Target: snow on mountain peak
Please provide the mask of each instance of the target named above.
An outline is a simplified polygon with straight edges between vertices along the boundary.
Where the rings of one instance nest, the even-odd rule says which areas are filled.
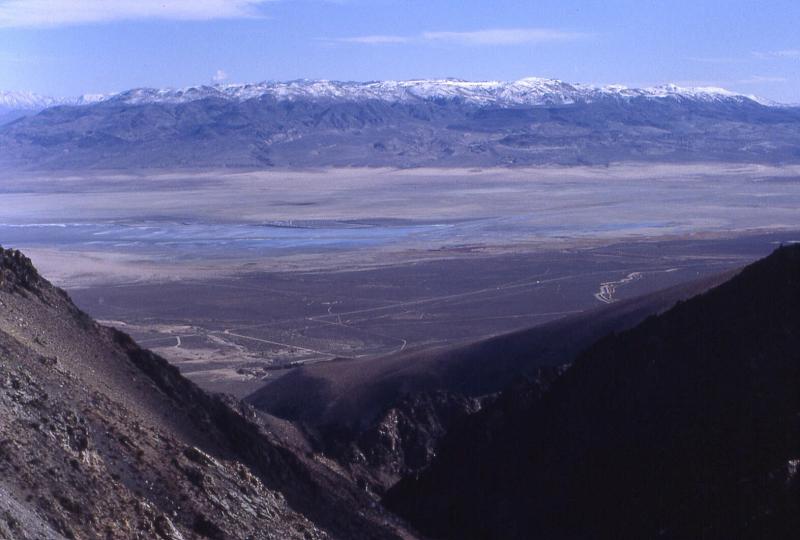
[[[512,81],[468,81],[457,79],[427,79],[350,82],[305,79],[281,82],[203,85],[172,89],[137,88],[111,95],[85,95],[78,98],[60,99],[16,92],[0,92],[0,107],[22,109],[39,109],[55,105],[86,105],[103,101],[119,102],[128,104],[165,103],[177,104],[212,98],[228,101],[244,101],[264,98],[279,101],[362,101],[372,100],[403,103],[431,101],[457,101],[478,106],[497,106],[502,107],[564,105],[595,102],[603,99],[628,100],[640,98],[662,100],[693,100],[702,102],[743,101],[751,100],[765,105],[769,102],[714,87],[682,87],[672,84],[638,89],[620,85],[599,86],[583,84],[573,84],[555,79],[530,77]]]
[[[593,102],[602,99],[625,99],[642,98],[665,99],[690,99],[707,102],[725,100],[756,100],[751,97],[712,87],[688,88],[670,85],[639,89],[618,85],[599,86],[567,83],[556,79],[530,77],[511,82],[495,81],[467,81],[456,79],[433,79],[391,80],[364,82],[346,82],[323,80],[302,80],[188,87],[180,89],[136,89],[121,93],[111,98],[131,104],[156,102],[183,103],[206,98],[240,101],[265,97],[281,101],[311,100],[316,101],[352,101],[375,100],[395,102],[406,102],[440,100],[456,100],[480,106],[491,105],[511,107],[516,106],[557,105]]]
[[[30,92],[0,91],[0,109],[15,111],[35,111],[59,105],[86,105],[99,102],[108,99],[109,95],[97,94],[87,94],[74,98],[59,98],[37,94]]]
[[[44,108],[58,104],[59,100],[55,98],[44,96],[30,92],[18,92],[10,91],[8,92],[0,91],[0,108],[12,110],[18,110],[39,109]]]

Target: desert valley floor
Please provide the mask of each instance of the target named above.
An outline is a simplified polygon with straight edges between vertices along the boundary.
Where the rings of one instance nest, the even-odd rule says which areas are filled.
[[[68,290],[78,305],[95,317],[120,328],[170,360],[202,386],[243,396],[300,364],[345,358],[377,356],[468,341],[522,328],[747,264],[782,244],[799,240],[800,174],[799,168],[731,165],[628,165],[606,167],[463,170],[330,169],[301,172],[196,172],[137,174],[100,173],[51,176],[19,173],[0,182],[5,203],[0,210],[0,233],[6,246],[24,249],[47,277]]]

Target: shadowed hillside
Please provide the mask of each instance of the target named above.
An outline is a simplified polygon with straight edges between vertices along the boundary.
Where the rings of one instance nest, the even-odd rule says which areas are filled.
[[[386,488],[403,476],[424,467],[435,454],[438,441],[448,430],[481,407],[481,401],[521,379],[530,379],[545,387],[581,350],[608,333],[631,327],[650,315],[668,309],[678,301],[692,296],[722,282],[732,274],[727,273],[614,304],[536,327],[463,346],[373,358],[328,362],[300,368],[267,385],[246,399],[257,408],[301,424],[320,448],[367,475],[377,489]]]
[[[797,475],[800,439],[800,245],[782,248],[723,284],[627,331],[605,337],[580,356],[572,367],[544,393],[531,386],[517,385],[447,438],[432,467],[417,478],[402,482],[386,497],[387,504],[435,538],[794,538],[800,525],[800,479]]]

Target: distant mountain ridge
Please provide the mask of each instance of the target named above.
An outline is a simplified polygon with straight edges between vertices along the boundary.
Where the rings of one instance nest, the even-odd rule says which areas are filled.
[[[751,100],[764,105],[772,105],[769,101],[750,95],[739,94],[718,87],[682,87],[672,84],[643,88],[630,88],[623,85],[598,86],[578,83],[572,84],[556,79],[528,77],[514,81],[469,81],[458,79],[433,79],[393,80],[362,82],[302,79],[284,82],[266,81],[257,83],[202,85],[179,88],[137,88],[111,94],[84,95],[77,98],[57,98],[25,92],[0,92],[0,107],[23,109],[39,109],[59,105],[83,105],[103,101],[123,102],[129,104],[158,103],[182,103],[211,98],[239,101],[269,97],[279,101],[317,100],[324,101],[351,101],[378,100],[390,102],[405,102],[453,99],[480,106],[528,106],[581,103],[588,103],[602,99],[616,99],[621,100],[639,98],[662,99],[684,99],[710,102]]]
[[[511,82],[473,82],[450,79],[370,82],[300,81],[190,87],[181,89],[135,89],[107,96],[88,96],[64,102],[0,125],[0,164],[9,167],[61,169],[226,167],[239,168],[353,166],[413,167],[427,166],[458,167],[557,164],[561,165],[600,164],[621,161],[722,161],[770,163],[800,161],[800,108],[781,106],[718,88],[684,88],[672,85],[641,89],[612,85],[602,87],[568,83],[553,79],[529,78]],[[37,102],[20,96],[16,102]]]
[[[0,91],[0,107],[11,110],[26,110],[41,109],[63,103],[63,100],[30,92]]]
[[[47,96],[31,92],[0,91],[0,109],[13,110],[39,110],[50,107],[62,105],[87,105],[108,99],[112,95],[96,94],[86,94],[76,97],[63,98]]]
[[[452,100],[479,106],[500,106],[504,107],[588,103],[602,99],[616,99],[621,100],[637,98],[668,99],[691,99],[701,101],[736,101],[749,100],[767,104],[764,100],[713,87],[685,88],[673,84],[641,89],[634,89],[619,85],[598,86],[568,83],[560,80],[529,77],[512,82],[494,81],[475,82],[456,79],[423,79],[396,81],[349,82],[322,80],[299,80],[284,82],[264,82],[252,84],[231,84],[207,86],[195,86],[178,89],[160,89],[142,88],[130,90],[109,96],[105,99],[131,104],[152,103],[185,103],[201,99],[214,98],[237,101],[268,97],[280,101],[316,100],[340,102],[374,100],[403,103],[421,101]]]
[[[31,92],[5,91],[0,90],[0,125],[26,115],[35,113],[50,107],[64,105],[86,105],[100,101],[109,97],[108,95],[88,94],[71,98],[64,98],[47,96]]]

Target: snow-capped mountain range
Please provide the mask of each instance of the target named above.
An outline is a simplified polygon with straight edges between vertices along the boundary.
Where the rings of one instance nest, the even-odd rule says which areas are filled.
[[[95,94],[89,94],[73,98],[59,98],[28,92],[0,91],[0,109],[25,111],[28,110],[39,110],[58,105],[85,105],[99,102],[110,97],[109,95]]]
[[[521,106],[564,105],[579,103],[590,103],[605,99],[626,100],[641,98],[660,100],[694,100],[704,102],[753,101],[766,105],[770,103],[753,96],[739,94],[717,87],[681,87],[673,84],[640,89],[617,85],[598,86],[568,83],[555,79],[526,78],[511,82],[491,81],[474,82],[454,79],[426,79],[399,81],[347,82],[321,80],[192,86],[178,89],[139,88],[109,95],[87,95],[76,98],[53,98],[30,93],[0,92],[0,106],[9,109],[41,109],[56,105],[81,105],[107,101],[121,102],[134,105],[153,103],[179,104],[210,98],[239,102],[267,97],[279,101],[330,101],[341,102],[374,100],[403,103],[424,101],[451,100],[478,106],[516,107]]]
[[[30,110],[41,109],[59,104],[60,100],[58,99],[29,92],[14,92],[0,91],[0,108],[11,110]]]
[[[595,86],[528,77],[514,82],[471,82],[451,79],[365,82],[299,81],[189,87],[180,89],[134,89],[106,96],[86,96],[70,100],[56,100],[28,94],[4,94],[1,102],[29,108],[0,115],[0,166],[60,168],[215,167],[441,166],[470,167],[549,164],[604,164],[621,161],[711,161],[800,163],[800,109],[771,103],[718,88],[685,88],[674,85],[637,89],[617,85]],[[48,106],[46,113],[32,114]]]

